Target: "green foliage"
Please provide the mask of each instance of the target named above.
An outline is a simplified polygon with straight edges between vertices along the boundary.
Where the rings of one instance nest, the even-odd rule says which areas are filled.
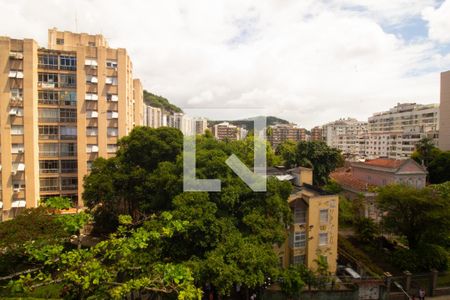
[[[364,252],[354,246],[348,239],[341,235],[339,235],[338,242],[338,247],[340,252],[342,252],[356,260],[365,267],[365,268],[371,275],[376,276],[381,276],[384,272],[380,267],[373,263],[370,257]]]
[[[93,298],[98,299],[110,298],[115,299],[122,299],[132,291],[148,291],[154,293],[176,293],[179,299],[199,299],[202,293],[194,285],[194,279],[189,268],[182,264],[163,262],[161,249],[156,247],[160,241],[171,238],[175,233],[183,231],[187,223],[177,220],[173,220],[171,214],[165,212],[158,220],[164,225],[158,230],[147,230],[145,226],[136,229],[130,228],[130,217],[119,217],[124,224],[120,226],[117,232],[111,235],[110,239],[103,241],[88,249],[77,249],[69,250],[59,245],[48,245],[44,247],[34,247],[33,243],[28,244],[27,249],[31,261],[35,264],[40,264],[46,267],[35,272],[22,275],[17,279],[10,282],[11,291],[28,291],[39,285],[51,284],[55,282],[61,282],[65,287],[64,291],[66,298],[77,299]]]
[[[357,218],[354,223],[355,232],[358,239],[360,241],[364,243],[368,243],[373,242],[375,238],[379,235],[379,228],[378,226],[372,219],[363,217],[364,218]]]
[[[288,168],[292,168],[296,166],[297,162],[297,145],[294,141],[288,140],[287,140],[280,144],[277,148],[275,153],[283,159],[284,166]]]
[[[169,102],[169,100],[161,96],[156,95],[144,90],[144,102],[149,105],[155,107],[161,108],[167,111],[178,113],[184,112],[180,108],[173,104]]]
[[[380,209],[384,212],[383,217],[383,226],[390,232],[406,237],[408,245],[411,249],[417,248],[420,244],[429,243],[440,244],[447,239],[450,234],[450,202],[431,188],[425,188],[420,190],[409,186],[391,185],[379,189],[377,202]]]
[[[353,203],[352,201],[341,195],[339,198],[339,226],[352,225],[355,219],[355,213]]]
[[[323,186],[322,189],[327,192],[333,194],[338,194],[342,192],[343,190],[340,184],[334,180],[329,180],[326,185]]]
[[[296,146],[295,151],[291,142],[286,142],[279,146],[280,150],[278,152],[288,167],[299,166],[313,168],[314,184],[319,186],[324,185],[329,181],[329,174],[337,168],[343,165],[344,159],[339,150],[328,147],[323,141],[315,141],[311,142],[301,141]]]
[[[72,204],[70,198],[57,196],[58,197],[51,197],[46,199],[43,203],[44,206],[49,208],[52,209],[68,209],[72,207]]]
[[[64,231],[68,233],[69,234],[78,234],[81,229],[90,221],[92,220],[92,216],[91,215],[84,212],[80,212],[80,213],[68,215],[63,215],[55,216],[55,220],[58,225],[59,223],[64,230]]]
[[[448,252],[443,248],[437,245],[429,244],[422,244],[416,249],[409,249],[401,248],[394,251],[390,257],[391,263],[397,267],[402,270],[407,270],[413,272],[427,272],[433,269],[443,271],[448,269]]]
[[[304,265],[291,265],[288,269],[284,270],[281,275],[282,279],[280,283],[281,290],[287,297],[292,298],[299,298],[302,290],[305,285],[304,278],[305,269]]]
[[[427,168],[430,164],[432,160],[433,161],[435,157],[440,151],[436,147],[434,144],[433,140],[430,138],[422,138],[416,145],[416,149],[412,156],[410,157],[420,164],[422,164],[423,163]]]
[[[441,152],[435,156],[435,158],[430,162],[428,170],[429,172],[429,181],[432,183],[437,184],[446,182],[450,180],[450,151],[445,152]]]

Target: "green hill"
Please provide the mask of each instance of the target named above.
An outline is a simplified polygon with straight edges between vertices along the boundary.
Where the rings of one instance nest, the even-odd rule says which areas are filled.
[[[182,109],[173,104],[169,102],[169,100],[161,96],[156,95],[145,90],[144,91],[144,102],[149,105],[155,107],[161,108],[167,111],[178,113],[184,112],[182,110]]]
[[[257,117],[251,117],[253,118],[248,118],[240,120],[212,120],[208,121],[208,127],[210,127],[223,122],[229,122],[229,123],[240,127],[244,127],[248,130],[253,130],[254,124],[254,119],[259,118]],[[269,126],[277,124],[287,124],[291,123],[289,121],[272,116],[267,116],[266,119],[266,125]]]

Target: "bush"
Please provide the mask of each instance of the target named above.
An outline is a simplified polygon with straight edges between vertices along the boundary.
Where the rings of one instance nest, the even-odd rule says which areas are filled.
[[[364,243],[368,243],[372,242],[379,233],[379,228],[377,224],[371,219],[367,218],[358,218],[355,222],[355,232],[359,240]]]
[[[448,268],[448,253],[443,247],[436,245],[428,244],[424,244],[415,249],[416,250],[404,249],[404,248],[395,250],[391,258],[391,262],[396,266],[402,270],[407,270],[413,272],[427,272],[433,269],[443,271]]]
[[[398,268],[403,271],[407,270],[413,272],[417,271],[419,268],[419,263],[417,255],[415,252],[408,249],[403,248],[399,248],[401,249],[394,250],[391,255],[390,258],[391,263]]]

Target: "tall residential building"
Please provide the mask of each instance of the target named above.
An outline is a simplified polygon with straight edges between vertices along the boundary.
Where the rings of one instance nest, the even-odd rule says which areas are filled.
[[[440,118],[439,139],[439,148],[445,151],[450,151],[450,71],[441,73],[440,101]]]
[[[306,129],[297,127],[293,124],[277,124],[269,127],[268,140],[274,149],[278,147],[278,145],[282,144],[283,142],[288,140],[296,142],[302,141],[306,141]]]
[[[208,127],[207,123],[207,119],[202,117],[196,117],[195,119],[194,117],[195,133],[196,134],[204,134]]]
[[[42,48],[32,39],[19,40],[0,36],[0,89],[1,201],[3,219],[13,217],[19,208],[37,206],[39,199],[55,196],[68,196],[81,206],[82,182],[93,160],[100,156],[108,158],[116,154],[118,138],[128,134],[134,126],[142,124],[143,109],[142,98],[142,87],[138,79],[133,79],[132,64],[126,50],[110,48],[104,36],[62,32],[51,28],[48,33],[48,48]]]
[[[323,141],[323,130],[321,126],[317,126],[311,129],[311,141]]]
[[[367,134],[367,122],[363,122],[352,118],[345,119],[342,119],[322,125],[323,139],[327,144],[329,146],[341,150],[344,155],[357,156],[364,156]]]
[[[241,139],[241,130],[242,129],[237,126],[233,125],[228,122],[224,122],[217,124],[212,127],[212,133],[214,137],[220,140],[237,140]]]
[[[385,157],[397,159],[404,159],[409,158],[414,151],[416,145],[420,139],[427,137],[433,139],[436,144],[438,144],[439,121],[439,104],[434,104],[424,105],[413,103],[400,103],[388,111],[377,113],[369,118],[368,138],[366,146],[366,155],[369,157]]]
[[[293,216],[293,224],[287,229],[288,233],[288,239],[280,246],[275,246],[275,251],[279,258],[280,265],[286,269],[289,265],[302,264],[313,270],[317,270],[317,259],[322,255],[328,263],[328,271],[332,273],[336,272],[337,264],[339,199],[338,195],[327,193],[317,188],[312,185],[313,175],[311,169],[299,167],[288,171],[275,174],[268,168],[268,175],[274,175],[280,180],[289,180],[293,185],[293,190],[288,200]]]

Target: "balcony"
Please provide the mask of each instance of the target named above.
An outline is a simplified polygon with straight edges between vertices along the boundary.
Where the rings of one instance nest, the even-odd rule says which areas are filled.
[[[10,97],[10,100],[9,105],[12,107],[23,107],[23,98],[19,96],[14,96],[16,97]]]

